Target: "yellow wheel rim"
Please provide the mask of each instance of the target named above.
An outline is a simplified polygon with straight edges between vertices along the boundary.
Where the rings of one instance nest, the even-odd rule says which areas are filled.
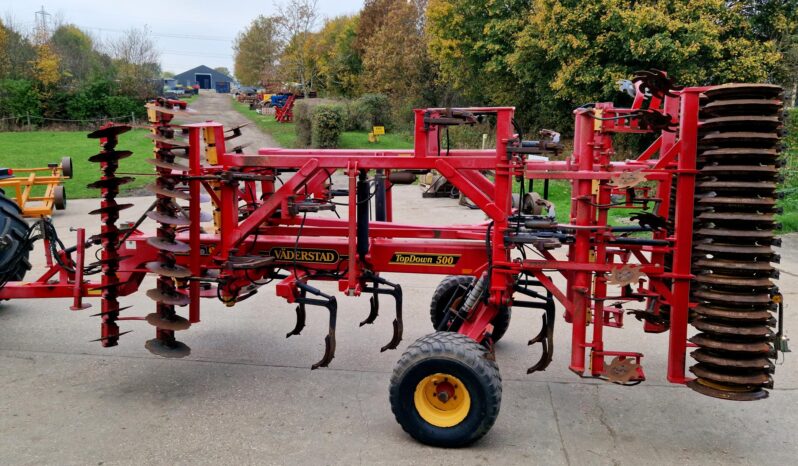
[[[469,393],[464,384],[457,378],[449,374],[437,373],[426,377],[419,382],[414,392],[414,403],[417,411],[422,418],[431,425],[438,427],[452,427],[463,421],[469,413],[471,402]]]

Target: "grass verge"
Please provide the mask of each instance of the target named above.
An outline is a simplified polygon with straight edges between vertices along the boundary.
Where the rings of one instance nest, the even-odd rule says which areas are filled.
[[[99,152],[98,140],[88,139],[86,131],[38,131],[36,132],[8,132],[0,133],[0,165],[12,168],[24,168],[43,167],[50,163],[58,163],[64,155],[72,158],[74,175],[72,179],[64,182],[67,198],[96,198],[100,192],[95,189],[88,189],[86,185],[99,179],[101,175],[99,165],[88,161],[89,157]],[[143,136],[149,132],[140,128],[124,134],[120,137],[119,150],[131,150],[134,155],[120,162],[119,172],[142,173],[153,173],[153,167],[144,161],[152,156],[152,141]],[[153,181],[149,176],[137,176],[134,182],[120,187],[123,192],[138,188]]]

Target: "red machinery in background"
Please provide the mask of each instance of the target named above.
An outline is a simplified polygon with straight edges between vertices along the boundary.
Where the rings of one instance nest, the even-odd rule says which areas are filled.
[[[781,326],[782,302],[775,284],[778,238],[774,238],[780,143],[782,92],[777,86],[746,84],[681,89],[657,71],[637,75],[635,101],[630,109],[603,103],[577,108],[573,154],[560,161],[549,160],[563,149],[556,141],[528,141],[514,124],[514,108],[416,109],[415,148],[411,151],[261,149],[258,154],[226,153],[225,142],[240,133],[213,122],[174,126],[171,120],[188,112],[183,102],[160,100],[148,106],[156,148],[151,162],[159,176],[150,189],[157,197],[145,216],[158,224],[155,235],[139,231],[140,223],[118,226],[119,213],[130,205],[117,202],[118,187],[131,179],[115,175],[120,161],[131,154],[115,147],[126,126],[108,126],[89,135],[101,139],[103,150],[89,159],[100,164],[104,177],[90,186],[101,189],[101,233],[86,239],[81,228],[76,247],[64,249],[45,220],[38,227],[47,241],[49,271],[35,282],[21,282],[33,228],[25,233],[11,213],[4,219],[15,231],[17,252],[0,255],[0,278],[5,277],[0,299],[73,297],[73,309],[82,309],[84,297],[102,297],[100,343],[114,347],[124,333],[119,322],[144,319],[157,329],[146,349],[164,357],[183,357],[191,352],[175,335],[200,321],[200,297],[217,298],[231,306],[255,293],[260,286],[276,280],[276,294],[297,305],[297,325],[287,336],[301,333],[307,305],[323,307],[330,315],[325,354],[312,368],[326,367],[334,357],[337,299],[310,283],[332,280],[346,296],[371,295],[371,311],[361,325],[373,323],[379,312],[379,295],[390,295],[396,304],[392,338],[381,350],[396,349],[402,338],[402,289],[383,273],[422,273],[446,275],[431,299],[432,333],[408,346],[391,377],[390,402],[398,423],[417,440],[434,445],[453,446],[471,443],[489,431],[499,412],[502,385],[492,348],[508,328],[513,306],[541,309],[542,329],[529,343],[542,345],[542,356],[527,372],[543,371],[552,360],[555,301],[573,330],[569,368],[578,375],[631,386],[645,380],[640,351],[605,347],[604,329],[623,327],[625,313],[633,313],[649,332],[669,332],[667,379],[713,397],[748,401],[767,397],[776,352],[788,350]],[[475,225],[429,226],[393,222],[391,185],[412,182],[417,174],[436,169],[488,216],[487,222]],[[440,131],[450,125],[469,125],[487,118],[496,131],[496,147],[487,151],[440,148]],[[530,193],[533,180],[569,180],[572,187],[569,222],[557,223],[551,204]],[[127,316],[117,299],[135,292],[147,273],[158,275],[156,288],[147,291],[156,311],[146,316]],[[619,133],[653,133],[656,141],[635,160],[614,161],[613,136]],[[636,208],[632,224],[612,225],[610,210]],[[85,265],[86,247],[101,245],[101,260]],[[347,178],[345,190],[333,187],[330,180],[339,169]],[[341,220],[322,213],[340,207],[349,214]],[[688,346],[697,363],[684,373]],[[91,273],[100,274],[97,282],[84,279]],[[688,340],[689,324],[699,332]],[[521,207],[512,207],[515,193]]]

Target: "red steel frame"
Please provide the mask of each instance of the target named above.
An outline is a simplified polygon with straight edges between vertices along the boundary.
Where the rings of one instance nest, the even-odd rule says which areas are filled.
[[[699,95],[703,88],[688,88],[669,98],[649,100],[649,107],[672,116],[675,132],[661,131],[657,140],[635,160],[613,161],[612,136],[615,132],[647,133],[634,113],[643,102],[636,101],[632,109],[620,109],[606,103],[574,111],[576,120],[573,156],[561,161],[515,155],[507,148],[518,142],[512,126],[513,107],[462,109],[477,114],[490,114],[495,120],[496,148],[488,150],[451,150],[441,155],[437,125],[425,123],[425,116],[439,116],[452,109],[416,109],[415,146],[414,150],[316,150],[260,149],[257,154],[225,153],[224,127],[214,122],[188,125],[190,214],[199,219],[201,190],[207,192],[221,213],[217,232],[204,234],[196,221],[177,238],[190,244],[193,254],[178,256],[178,263],[189,268],[195,278],[216,268],[222,297],[234,298],[242,287],[280,267],[290,273],[277,287],[277,293],[293,303],[299,294],[296,281],[329,280],[329,275],[317,276],[307,270],[338,272],[339,290],[353,297],[364,292],[366,274],[382,272],[480,276],[487,272],[490,284],[488,299],[479,303],[458,331],[480,342],[492,329],[490,324],[501,306],[513,304],[513,286],[519,274],[528,274],[540,282],[564,308],[564,319],[573,325],[570,369],[581,376],[602,376],[606,355],[641,359],[640,352],[606,350],[603,339],[604,327],[620,327],[622,312],[604,305],[608,295],[608,273],[623,267],[639,269],[643,274],[632,295],[623,290],[611,299],[621,303],[645,298],[656,313],[663,304],[669,306],[669,326],[646,323],[646,331],[670,331],[667,378],[673,383],[684,383],[690,284],[690,265]],[[391,190],[386,194],[387,220],[369,222],[369,252],[360,258],[357,253],[356,177],[360,171],[431,170],[437,170],[486,214],[490,221],[476,225],[430,226],[393,223]],[[515,259],[505,239],[511,229],[513,179],[517,178],[571,180],[572,192],[570,222],[556,227],[573,235],[566,259],[558,259],[547,250],[541,250],[542,259]],[[661,229],[650,233],[655,245],[620,243],[607,223],[611,195],[619,192],[611,182],[627,171],[640,171],[650,183],[642,192],[652,194],[657,216],[669,219],[671,186],[678,177],[673,234]],[[36,281],[10,283],[0,290],[0,299],[74,297],[73,309],[83,309],[82,298],[99,297],[98,283],[83,281],[84,230],[78,230],[77,274],[60,269],[48,256],[49,270]],[[157,251],[146,243],[147,235],[137,229],[120,247],[119,256],[131,256],[120,263],[121,297],[135,292],[147,272],[143,264],[156,259]],[[283,262],[258,270],[243,271],[228,267],[231,256],[267,255],[279,248],[333,250],[339,259],[332,263]],[[298,214],[290,208],[299,201],[329,201],[328,181],[335,170],[343,170],[349,178],[349,218],[336,219]],[[458,255],[453,263],[420,267],[390,260],[396,253]],[[286,179],[279,188],[271,181],[222,181],[211,187],[208,178],[228,173],[278,174]],[[217,296],[201,290],[200,279],[188,281],[183,290],[190,296],[189,322],[200,322],[200,297]],[[215,141],[214,164],[203,166],[201,139]],[[551,277],[552,270],[564,276],[567,285],[559,287]],[[240,201],[247,203],[248,215],[240,221]],[[489,234],[490,257],[485,242]],[[483,174],[492,170],[492,179]]]

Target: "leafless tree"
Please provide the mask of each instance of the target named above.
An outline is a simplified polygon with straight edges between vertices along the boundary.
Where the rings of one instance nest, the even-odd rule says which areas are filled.
[[[278,15],[282,19],[284,26],[283,32],[284,36],[283,42],[289,45],[287,51],[281,60],[289,62],[281,64],[291,70],[303,91],[307,91],[312,84],[316,73],[315,67],[309,63],[310,50],[307,43],[313,30],[316,26],[319,19],[318,6],[318,0],[288,0],[287,2],[276,4]]]
[[[157,81],[160,76],[160,56],[150,35],[149,29],[145,27],[140,29],[133,28],[126,31],[123,36],[108,43],[108,51],[113,59],[118,71],[118,79],[123,92],[142,98],[146,98],[152,96],[160,86]]]

